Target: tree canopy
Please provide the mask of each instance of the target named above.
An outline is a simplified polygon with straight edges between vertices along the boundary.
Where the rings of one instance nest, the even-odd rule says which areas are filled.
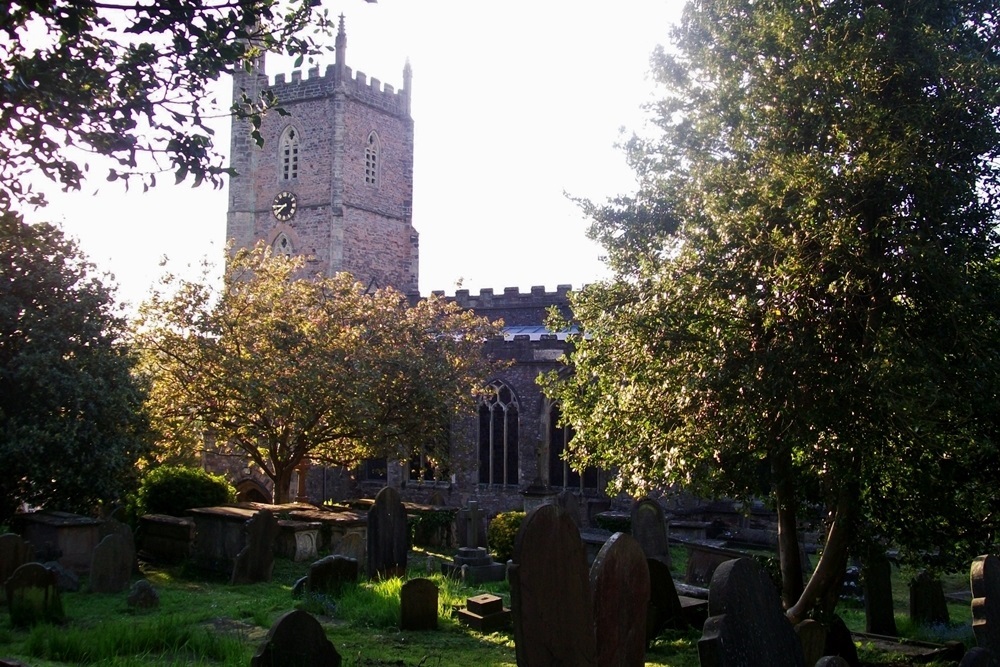
[[[44,203],[44,196],[29,182],[33,174],[41,174],[67,189],[78,189],[87,175],[89,154],[106,155],[115,161],[107,180],[138,178],[144,188],[155,185],[157,173],[172,172],[179,183],[190,177],[195,185],[207,180],[218,188],[227,169],[212,142],[212,131],[206,121],[213,115],[228,111],[213,98],[212,83],[222,74],[250,67],[261,53],[274,50],[307,59],[322,48],[316,38],[326,34],[330,26],[326,13],[312,0],[196,0],[123,2],[84,0],[20,0],[0,7],[0,209]],[[234,99],[233,110],[259,124],[259,115],[277,104],[266,92],[259,98]]]
[[[863,544],[894,544],[906,558],[963,566],[997,539],[998,412],[1000,391],[1000,270],[997,240],[1000,133],[1000,5],[994,0],[916,0],[900,3],[843,0],[803,3],[786,0],[708,0],[689,4],[673,35],[675,50],[655,53],[653,67],[664,96],[651,109],[658,136],[628,142],[628,155],[641,183],[636,194],[585,208],[595,218],[591,232],[605,246],[616,277],[575,294],[573,309],[586,334],[570,357],[576,374],[546,381],[576,432],[569,454],[580,466],[596,463],[618,470],[617,488],[638,493],[652,486],[675,484],[703,495],[770,498],[778,512],[784,599],[792,618],[800,618],[818,603],[821,611],[833,610],[849,550],[861,556]],[[796,531],[806,509],[820,508],[828,536],[820,563],[803,591]]]
[[[152,382],[151,403],[155,426],[181,451],[199,447],[205,434],[255,463],[274,481],[276,503],[285,501],[292,472],[304,460],[349,466],[369,457],[386,456],[404,459],[421,450],[440,460],[447,455],[447,426],[452,415],[472,412],[477,394],[494,366],[483,354],[483,341],[499,333],[497,326],[436,295],[411,304],[404,295],[388,287],[369,293],[347,273],[329,277],[307,275],[305,260],[272,254],[266,246],[238,251],[227,265],[222,292],[216,297],[207,283],[173,280],[170,294],[155,295],[141,307],[136,342],[144,357],[144,370]]]
[[[11,516],[20,503],[89,513],[102,503],[121,502],[136,482],[135,464],[148,450],[150,441],[148,423],[143,408],[144,388],[131,373],[136,361],[124,343],[125,320],[113,311],[111,291],[99,280],[74,243],[64,238],[59,230],[47,224],[26,225],[16,214],[0,213],[0,461],[0,522]]]

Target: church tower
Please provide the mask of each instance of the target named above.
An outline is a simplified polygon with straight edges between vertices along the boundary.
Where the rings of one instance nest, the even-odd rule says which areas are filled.
[[[321,75],[318,67],[292,73],[289,81],[280,73],[271,85],[262,62],[253,72],[234,74],[234,100],[245,91],[251,97],[268,88],[288,114],[266,113],[259,128],[265,144],[258,148],[244,121],[233,120],[230,166],[238,174],[230,178],[227,236],[237,248],[251,246],[263,239],[278,252],[306,256],[310,270],[328,275],[346,270],[366,286],[392,286],[406,293],[418,290],[418,236],[412,225],[413,161],[413,122],[410,115],[411,73],[408,61],[403,69],[403,88],[398,91],[346,66],[346,34],[342,15],[336,40],[336,62]]]

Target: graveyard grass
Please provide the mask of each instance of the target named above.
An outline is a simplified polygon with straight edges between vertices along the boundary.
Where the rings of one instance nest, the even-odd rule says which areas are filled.
[[[466,598],[487,591],[501,596],[509,607],[509,591],[505,582],[467,587],[457,581],[426,573],[425,552],[415,552],[411,557],[410,577],[428,576],[440,586],[438,632],[404,632],[398,631],[400,579],[358,584],[334,599],[319,596],[293,600],[291,590],[293,582],[306,573],[307,564],[277,559],[272,583],[235,586],[180,567],[171,569],[147,568],[144,574],[160,592],[160,608],[150,612],[132,612],[126,607],[124,594],[105,595],[83,592],[62,594],[67,623],[61,626],[40,625],[30,629],[15,629],[5,620],[0,626],[0,657],[17,658],[34,667],[73,665],[145,666],[150,665],[247,665],[273,622],[285,612],[297,607],[316,615],[348,667],[375,667],[386,665],[413,667],[513,667],[516,663],[511,631],[484,635],[463,626],[450,616],[453,607],[463,606]],[[949,604],[953,627],[928,630],[910,627],[905,620],[907,591],[905,574],[893,571],[899,630],[908,637],[933,641],[955,640],[972,642],[969,604]],[[648,667],[697,667],[698,630],[662,634],[647,653]],[[844,602],[840,608],[852,630],[864,628],[864,608]],[[862,659],[868,664],[896,665],[905,664],[890,656],[862,648]],[[945,582],[947,590],[967,590],[969,577],[958,573]],[[672,548],[675,572],[683,568],[686,552]]]

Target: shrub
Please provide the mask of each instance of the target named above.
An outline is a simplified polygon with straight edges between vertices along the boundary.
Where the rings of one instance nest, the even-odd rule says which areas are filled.
[[[511,559],[513,555],[515,539],[522,522],[526,515],[524,511],[511,511],[498,514],[489,524],[487,534],[488,543],[495,560],[504,563]]]
[[[174,516],[181,516],[190,508],[211,506],[234,502],[236,495],[235,490],[229,482],[222,476],[209,473],[199,468],[172,466],[162,466],[149,472],[142,481],[136,499],[136,516],[147,514],[164,514]]]

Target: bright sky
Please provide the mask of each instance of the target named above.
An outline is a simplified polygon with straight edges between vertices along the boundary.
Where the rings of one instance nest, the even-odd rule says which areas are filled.
[[[541,285],[553,291],[559,283],[579,287],[606,275],[600,247],[586,238],[587,221],[564,193],[598,201],[634,190],[634,181],[616,144],[622,130],[641,130],[646,117],[640,106],[653,98],[648,59],[657,44],[665,44],[682,8],[682,0],[556,0],[489,3],[460,0],[380,0],[376,5],[359,0],[323,0],[331,14],[346,14],[347,65],[399,90],[406,58],[413,67],[412,115],[415,123],[414,225],[420,234],[420,290],[453,293],[458,283],[472,291]],[[160,259],[172,272],[184,272],[207,258],[219,264],[225,243],[226,191],[162,184],[148,193],[124,192],[121,184],[102,181],[107,168],[93,168],[97,177],[78,194],[55,194],[48,209],[27,216],[61,223],[96,265],[116,275],[120,298],[135,304],[164,271]],[[220,124],[216,143],[228,151],[229,122]],[[270,75],[291,69],[272,58],[267,69]],[[224,83],[221,103],[229,105],[229,82]]]

